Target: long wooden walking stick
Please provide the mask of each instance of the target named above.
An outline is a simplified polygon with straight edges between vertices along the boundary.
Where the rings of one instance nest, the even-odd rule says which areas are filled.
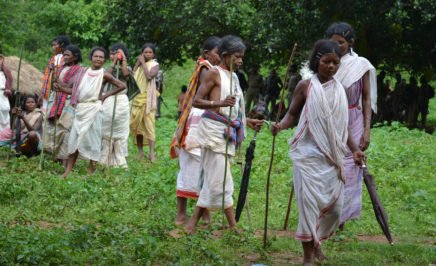
[[[267,230],[268,220],[269,198],[270,181],[272,166],[274,158],[275,144],[276,136],[273,136],[271,155],[270,161],[267,178],[266,191],[265,213],[264,222],[264,226],[263,245],[264,249],[266,249],[267,243]],[[285,76],[285,80],[287,79],[290,66],[292,65],[293,58],[294,58],[297,47],[297,43],[295,43],[293,47],[291,55],[288,64],[287,72]],[[284,93],[282,93],[280,101],[278,111],[276,115],[276,121],[274,122],[278,123],[283,106],[281,103],[282,102],[284,97]]]
[[[112,113],[111,126],[109,144],[108,154],[107,163],[107,169],[109,172],[110,166],[111,156],[113,149],[113,138],[114,122],[116,113],[117,95],[117,93],[114,97],[114,100]],[[120,64],[119,60],[117,60],[116,69],[116,79],[118,79],[119,78]]]
[[[224,207],[225,199],[225,189],[227,176],[228,152],[229,142],[229,138],[231,135],[230,131],[231,123],[231,118],[232,114],[233,106],[230,106],[229,114],[228,118],[227,131],[228,136],[226,138],[225,159],[223,187],[222,204],[222,226],[224,229],[225,213],[225,205]],[[229,90],[230,88],[230,93],[232,96],[233,89],[232,91],[233,81],[233,59],[234,58],[230,57],[230,85]]]
[[[293,183],[291,180],[291,191],[288,203],[287,211],[286,213],[284,225],[283,230],[287,230],[289,218],[291,210],[293,196],[294,194],[294,190]]]
[[[55,97],[56,107],[54,117],[54,126],[53,143],[53,147],[52,154],[53,160],[55,160],[56,150],[57,142],[56,144],[57,125],[57,119],[59,106],[60,102],[58,98],[59,94],[59,92],[57,91],[55,91]],[[52,90],[53,88],[53,83],[57,80],[58,64],[59,64],[58,60],[56,60],[56,64],[54,69],[51,83],[52,85]]]
[[[48,116],[49,112],[48,113],[49,107],[49,101],[52,91],[53,88],[52,87],[50,88],[49,99],[47,100],[47,104],[44,117],[43,130],[42,138],[41,143],[42,144],[40,158],[39,166],[39,170],[41,170],[43,169],[44,149],[44,143],[45,141]],[[55,65],[52,73],[51,74],[51,83],[53,80],[54,74],[55,72],[58,63],[58,58],[56,54],[55,57]]]
[[[20,55],[17,73],[17,88],[15,94],[15,98],[14,107],[16,107],[19,105],[20,101],[20,93],[19,91],[21,66],[22,62],[23,54],[23,46],[22,46],[20,51]],[[14,133],[13,126],[13,125],[17,123],[13,123],[14,119],[14,115],[12,115],[11,119],[12,123],[11,128],[11,134],[8,152],[7,155],[7,161],[9,161],[12,147],[13,137],[13,131]],[[18,149],[19,146],[17,145],[19,145],[18,140],[16,144]],[[18,139],[18,137],[16,134],[16,138]]]

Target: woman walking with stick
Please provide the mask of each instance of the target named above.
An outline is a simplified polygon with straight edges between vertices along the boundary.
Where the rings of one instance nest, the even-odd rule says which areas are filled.
[[[315,73],[310,80],[304,80],[299,82],[295,90],[291,104],[284,118],[271,128],[273,135],[292,126],[298,120],[298,116],[301,112],[296,132],[290,142],[290,156],[293,162],[294,185],[299,213],[299,220],[296,239],[302,242],[304,254],[304,265],[312,265],[315,249],[320,247],[321,243],[334,233],[338,225],[343,203],[343,158],[345,154],[347,144],[353,152],[355,162],[360,163],[365,156],[348,136],[347,126],[348,122],[347,99],[343,87],[333,76],[339,67],[341,53],[339,47],[334,41],[322,40],[316,43],[310,58],[309,68]]]

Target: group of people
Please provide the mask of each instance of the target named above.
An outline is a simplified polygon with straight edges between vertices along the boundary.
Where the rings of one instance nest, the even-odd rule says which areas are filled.
[[[311,265],[315,255],[322,260],[321,242],[327,239],[339,228],[344,228],[345,222],[359,217],[361,208],[363,165],[366,159],[364,152],[370,144],[370,129],[372,112],[377,113],[377,94],[376,71],[369,61],[355,53],[352,48],[356,38],[355,32],[348,23],[333,23],[326,31],[326,38],[315,43],[308,65],[314,74],[310,79],[302,80],[293,65],[286,87],[294,85],[288,111],[282,120],[271,127],[272,135],[298,124],[294,137],[289,142],[291,148],[290,155],[293,162],[294,184],[299,212],[299,221],[296,237],[303,245],[305,264]],[[207,38],[203,46],[203,54],[198,60],[188,88],[184,95],[177,127],[171,146],[171,157],[179,159],[180,169],[177,178],[177,209],[176,224],[185,226],[186,233],[195,233],[196,226],[201,218],[207,224],[210,220],[209,210],[223,209],[230,228],[234,228],[236,224],[233,212],[233,183],[230,168],[230,162],[245,135],[245,125],[259,131],[264,121],[245,117],[245,110],[263,85],[258,69],[254,68],[248,83],[248,91],[244,97],[236,71],[242,64],[245,46],[239,37],[226,36],[221,39],[214,37]],[[197,201],[192,217],[188,219],[186,212],[188,198]],[[282,86],[273,70],[268,80]],[[279,93],[270,95],[271,102]],[[255,93],[250,94],[250,88],[255,88]]]
[[[420,115],[420,128],[426,129],[427,116],[429,112],[429,100],[435,96],[434,90],[428,83],[428,81],[423,74],[419,79],[419,84],[417,78],[413,76],[410,77],[409,84],[398,72],[395,76],[395,84],[393,87],[392,80],[386,77],[387,76],[385,71],[381,71],[378,77],[378,98],[380,99],[378,103],[378,113],[376,117],[376,121],[379,122],[387,121],[389,124],[393,121],[398,121],[403,123],[410,128],[414,128],[418,127],[418,118]]]
[[[82,55],[79,47],[71,44],[67,36],[62,35],[53,39],[52,44],[53,55],[50,59],[45,70],[42,83],[42,93],[38,96],[25,96],[22,107],[13,107],[11,111],[14,121],[10,121],[8,108],[1,112],[0,146],[10,145],[19,153],[28,156],[36,155],[44,151],[52,155],[53,159],[63,164],[65,171],[61,177],[66,178],[70,173],[78,158],[90,161],[88,171],[92,176],[97,162],[104,165],[127,168],[128,142],[129,132],[138,148],[138,157],[144,158],[143,146],[149,145],[149,160],[154,162],[155,122],[160,83],[156,81],[159,73],[159,65],[155,58],[156,53],[154,45],[150,43],[144,44],[133,69],[128,65],[128,49],[123,43],[116,43],[110,47],[110,54],[102,47],[94,47],[89,56],[91,67],[81,67]],[[10,78],[6,81],[5,76],[11,76],[1,60],[2,71],[0,78],[2,90],[2,107],[9,106],[8,98],[10,94]],[[103,69],[108,56],[112,62],[108,69]]]
[[[309,59],[309,67],[313,72],[311,79],[301,80],[295,65],[291,67],[287,83],[283,84],[274,69],[267,80],[267,102],[275,102],[282,87],[289,89],[289,107],[281,122],[271,125],[271,133],[275,135],[298,124],[294,135],[289,141],[291,158],[293,162],[293,180],[299,213],[299,222],[295,238],[302,242],[305,264],[312,265],[314,257],[323,258],[321,242],[329,238],[339,227],[343,228],[346,222],[359,217],[361,208],[363,165],[366,159],[364,152],[370,144],[371,113],[377,113],[377,90],[376,71],[369,61],[355,53],[352,48],[357,36],[349,23],[333,23],[326,31],[326,38],[316,42]],[[156,81],[159,71],[155,48],[150,42],[144,45],[133,69],[128,66],[128,49],[119,42],[110,48],[111,66],[104,71],[103,66],[107,55],[105,49],[96,46],[90,53],[91,67],[86,68],[79,65],[82,59],[80,48],[70,44],[66,36],[59,36],[52,41],[54,55],[46,67],[40,99],[26,97],[23,108],[13,108],[11,113],[22,121],[21,134],[15,135],[6,119],[6,112],[1,111],[2,126],[6,125],[5,141],[12,141],[24,151],[23,145],[31,146],[33,155],[43,148],[54,155],[55,159],[63,162],[65,167],[63,178],[68,177],[78,157],[90,161],[89,174],[93,173],[96,163],[126,167],[127,145],[129,131],[142,159],[145,155],[142,146],[149,145],[149,159],[154,162],[155,121],[159,92]],[[193,234],[200,219],[210,223],[210,210],[223,209],[230,229],[236,226],[233,210],[233,183],[230,166],[233,158],[246,135],[246,126],[259,132],[264,120],[246,117],[246,110],[263,89],[264,81],[255,66],[248,80],[248,89],[244,96],[238,71],[242,64],[246,48],[241,38],[230,34],[221,38],[214,36],[207,38],[187,88],[179,101],[179,117],[170,149],[170,157],[178,158],[180,168],[176,184],[177,210],[176,225],[184,225],[187,233]],[[0,63],[0,88],[7,97],[11,93],[7,80],[7,69]],[[197,200],[192,217],[187,216],[187,199]],[[136,87],[140,90],[130,99],[130,89]],[[41,109],[37,108],[40,101]]]

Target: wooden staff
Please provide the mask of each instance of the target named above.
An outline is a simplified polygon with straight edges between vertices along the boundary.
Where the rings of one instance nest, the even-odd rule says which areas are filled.
[[[230,106],[229,114],[228,118],[227,131],[228,136],[226,138],[225,158],[224,175],[223,185],[222,206],[222,215],[223,213],[222,220],[222,226],[224,229],[225,209],[225,205],[224,207],[225,199],[225,188],[227,176],[227,172],[228,154],[229,141],[229,137],[231,137],[230,126],[231,128],[231,118],[233,107],[234,106]],[[233,59],[231,55],[230,57],[230,94],[232,94],[233,72]]]
[[[116,113],[117,95],[117,93],[114,97],[113,110],[112,114],[111,127],[109,145],[108,153],[107,166],[108,171],[110,168],[110,157],[112,153],[113,137],[114,122]],[[116,71],[116,79],[119,79],[120,63],[118,59],[117,58]]]
[[[269,199],[270,179],[273,161],[274,159],[275,144],[276,136],[273,136],[272,147],[270,162],[268,171],[266,189],[265,215],[264,220],[264,226],[263,245],[264,249],[266,249],[267,243],[267,231],[268,219]],[[289,60],[287,70],[285,76],[285,82],[288,78],[288,76],[289,70],[292,64],[293,59],[295,55],[297,47],[297,43],[295,43]],[[280,117],[281,110],[283,106],[284,105],[280,104],[283,100],[284,96],[284,93],[282,93],[279,105],[278,112],[276,115],[276,121],[275,121],[277,124]]]
[[[43,134],[41,142],[42,142],[41,155],[40,154],[39,170],[42,170],[43,168],[44,149],[44,144],[46,132],[47,131],[46,129],[48,117],[49,111],[48,113],[49,107],[49,103],[47,100],[47,104],[44,117],[43,130]],[[51,79],[51,83],[52,83],[55,70],[57,73],[57,69],[58,59],[56,54],[55,57],[55,64],[52,74]],[[50,90],[49,97],[48,101],[50,98],[50,96],[53,88],[51,86]]]
[[[20,86],[20,77],[21,67],[23,55],[23,46],[22,46],[20,51],[20,55],[17,73],[17,87],[15,95],[15,98],[14,107],[16,107],[19,105],[20,101],[19,84]],[[7,155],[7,160],[8,162],[10,158],[11,148],[12,150],[13,134],[14,130],[13,129],[14,124],[17,125],[15,124],[17,123],[13,123],[14,119],[14,115],[12,115],[11,118],[12,123],[11,130],[11,134],[8,152]],[[19,146],[18,147],[19,144],[17,140],[17,142],[16,144],[18,148]],[[18,140],[18,136],[16,133],[16,139]]]
[[[53,148],[52,152],[53,160],[55,160],[56,148],[56,142],[57,124],[57,118],[59,106],[60,102],[59,104],[58,95],[59,95],[57,89],[55,92],[55,97],[56,107],[54,117],[54,125],[53,144]],[[56,60],[56,64],[54,70],[52,74],[51,88],[53,89],[53,84],[57,79],[58,66],[59,62],[57,58]]]
[[[288,203],[287,211],[286,213],[284,225],[283,230],[287,230],[289,217],[290,215],[291,208],[293,196],[294,194],[294,190],[293,183],[291,180],[291,191]]]

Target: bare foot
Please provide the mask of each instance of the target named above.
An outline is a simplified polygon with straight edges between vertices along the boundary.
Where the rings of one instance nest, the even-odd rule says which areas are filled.
[[[153,163],[155,162],[155,157],[154,152],[150,152],[149,156],[149,160]]]
[[[211,224],[211,219],[210,212],[206,210],[203,214],[202,216],[203,224],[207,225]]]
[[[191,235],[195,234],[196,233],[195,226],[194,226],[189,223],[185,226],[185,230],[186,234]]]
[[[315,258],[320,261],[326,260],[327,258],[324,254],[321,247],[320,246],[316,248],[315,249]]]
[[[176,218],[175,222],[176,226],[181,226],[186,224],[188,220],[186,215],[180,215],[179,217],[179,214]]]
[[[145,156],[143,152],[140,152],[138,153],[136,158],[139,160],[141,160],[145,158]]]
[[[91,176],[94,174],[95,170],[95,166],[90,166],[88,170],[88,175]]]

